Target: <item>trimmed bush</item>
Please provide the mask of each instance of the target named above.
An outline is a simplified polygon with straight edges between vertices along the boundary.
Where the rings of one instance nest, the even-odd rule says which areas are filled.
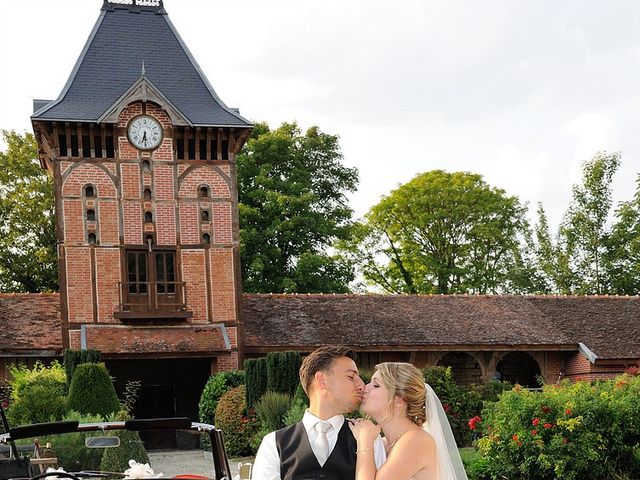
[[[244,366],[246,378],[246,392],[247,396],[246,400],[249,408],[253,407],[255,404],[267,390],[267,360],[265,356],[260,358],[250,359],[245,359]]]
[[[477,479],[501,478],[549,480],[559,478],[571,480],[588,478],[595,480],[640,478],[640,377],[623,375],[615,379],[591,383],[566,381],[559,385],[545,385],[542,392],[533,392],[517,386],[511,391],[502,393],[498,402],[488,404],[483,411],[480,426],[485,435],[476,442],[481,457],[472,469]]]
[[[293,396],[299,382],[299,369],[302,361],[299,353],[294,351],[289,351],[285,352],[272,352],[267,355],[267,390],[277,392],[284,393]]]
[[[120,437],[120,446],[115,448],[109,448],[105,449],[100,466],[100,470],[106,472],[117,472],[121,473],[129,468],[129,460],[133,459],[139,463],[149,463],[149,458],[138,432],[133,431],[121,430],[117,431],[109,432],[109,435],[114,435]],[[110,478],[122,479],[122,476],[114,476]]]
[[[68,404],[69,408],[77,411],[83,414],[89,414],[107,416],[118,411],[120,407],[114,386],[104,363],[85,363],[77,366],[69,389]]]
[[[38,361],[31,370],[24,365],[10,367],[9,371],[12,378],[10,382],[10,405],[7,411],[7,417],[11,426],[15,426],[33,423],[39,423],[62,419],[67,410],[65,394],[66,384],[66,377],[63,367],[55,360],[48,368]]]
[[[215,413],[219,400],[227,391],[244,383],[245,376],[243,371],[223,371],[211,376],[208,380],[203,390],[199,403],[199,418],[201,422],[215,424]]]
[[[87,363],[100,363],[100,351],[93,349],[79,350],[65,349],[63,355],[63,361],[67,378],[67,387],[69,387],[76,367],[78,364]]]
[[[284,416],[290,408],[291,402],[289,395],[283,393],[267,391],[255,405],[256,414],[261,423],[262,427],[267,431],[275,431],[285,426],[283,419]]]
[[[222,430],[227,453],[231,456],[244,456],[252,453],[250,443],[258,428],[258,422],[256,422],[248,415],[246,407],[246,389],[243,384],[228,391],[220,398],[215,412],[216,426]]]

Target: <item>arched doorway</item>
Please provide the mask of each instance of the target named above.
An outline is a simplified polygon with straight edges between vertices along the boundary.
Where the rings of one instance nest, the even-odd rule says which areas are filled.
[[[514,384],[518,384],[527,388],[534,388],[541,387],[536,377],[540,376],[541,372],[538,362],[528,353],[520,352],[512,352],[506,354],[498,363],[496,368],[501,380],[507,381]]]
[[[437,366],[451,367],[451,371],[454,379],[458,385],[467,386],[473,384],[482,384],[482,370],[477,360],[470,354],[463,352],[452,352],[443,356],[438,362]]]

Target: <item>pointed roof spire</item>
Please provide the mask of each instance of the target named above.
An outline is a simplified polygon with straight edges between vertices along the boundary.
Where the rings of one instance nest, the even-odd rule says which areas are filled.
[[[142,60],[141,76],[145,76],[146,72],[145,71],[145,67],[144,60]]]

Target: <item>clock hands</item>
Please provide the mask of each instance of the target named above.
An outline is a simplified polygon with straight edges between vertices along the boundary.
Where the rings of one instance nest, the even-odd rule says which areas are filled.
[[[146,131],[143,132],[142,143],[146,146],[147,144],[147,138]]]

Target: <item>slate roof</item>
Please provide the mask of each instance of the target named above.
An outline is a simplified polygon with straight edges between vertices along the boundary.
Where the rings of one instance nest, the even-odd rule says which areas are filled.
[[[95,122],[142,76],[143,68],[145,76],[194,126],[229,126],[250,127],[250,122],[228,107],[220,100],[162,8],[152,9],[111,4],[106,0],[96,24],[63,90],[57,100],[43,107],[41,103],[34,103],[34,107],[42,107],[32,115],[32,120]]]
[[[523,346],[577,351],[578,343],[583,343],[600,358],[640,358],[640,342],[638,331],[640,324],[640,297],[490,296],[368,295],[260,295],[244,294],[241,299],[241,311],[245,332],[245,346],[248,351],[293,346],[303,349],[312,349],[323,344],[344,344],[356,347],[386,346],[400,350],[410,346],[422,349],[444,347],[469,346],[496,349]]]
[[[60,303],[59,294],[0,294],[0,356],[15,356],[24,355],[28,356],[47,355],[59,355],[62,351],[62,342],[60,316]]]

